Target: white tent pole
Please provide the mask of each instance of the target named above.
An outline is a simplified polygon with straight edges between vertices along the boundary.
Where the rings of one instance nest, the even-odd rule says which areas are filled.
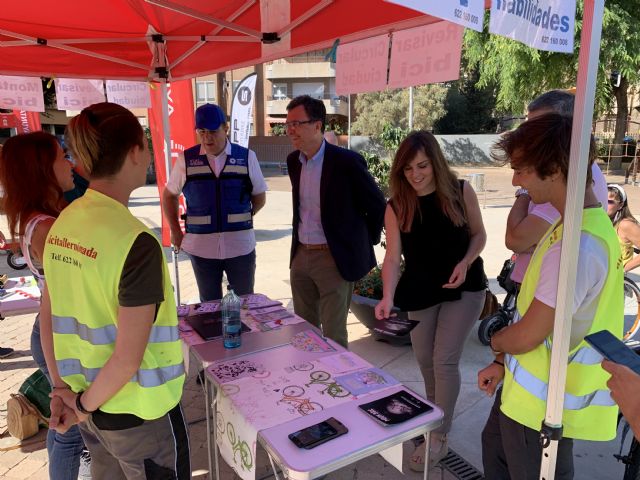
[[[348,94],[348,145],[348,149],[351,149],[351,94]]]
[[[166,81],[161,83],[161,94],[162,118],[164,137],[165,170],[167,179],[169,178],[171,170],[171,156],[172,152],[169,116],[168,95],[168,86]],[[177,253],[172,249],[172,261],[174,265],[174,294],[176,305],[180,305],[180,293],[178,269],[178,262]]]
[[[414,101],[413,94],[413,86],[409,86],[409,118],[408,120],[409,130],[413,130],[413,113],[414,105],[413,99]]]
[[[576,98],[574,110],[566,206],[563,217],[564,225],[553,336],[553,346],[551,356],[549,385],[547,400],[547,407],[544,425],[553,429],[561,427],[566,378],[567,360],[569,348],[578,251],[591,132],[592,121],[604,5],[604,0],[585,0],[579,59]],[[543,449],[540,476],[541,480],[554,480],[558,441],[552,440]]]

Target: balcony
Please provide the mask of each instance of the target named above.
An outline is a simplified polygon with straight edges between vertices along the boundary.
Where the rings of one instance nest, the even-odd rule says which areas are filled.
[[[327,115],[339,115],[348,116],[348,101],[347,97],[328,94],[323,95],[311,95],[315,98],[323,100],[326,110]],[[270,95],[267,99],[266,111],[267,115],[287,115],[286,107],[292,99],[288,97],[284,98],[275,98]]]
[[[265,77],[270,80],[305,78],[335,78],[335,64],[330,62],[323,61],[311,62],[301,62],[281,61],[279,62],[274,62],[266,66],[265,71]]]

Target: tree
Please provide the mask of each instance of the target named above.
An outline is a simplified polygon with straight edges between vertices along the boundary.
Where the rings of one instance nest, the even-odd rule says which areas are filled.
[[[497,109],[503,112],[523,112],[526,104],[542,92],[556,88],[566,88],[575,86],[576,82],[584,0],[578,0],[577,5],[574,51],[573,55],[539,51],[512,40],[500,36],[466,30],[464,42],[464,55],[470,69],[478,68],[480,74],[478,87],[485,87],[493,83],[497,85]],[[615,99],[617,106],[616,128],[613,142],[621,145],[625,130],[628,112],[627,97],[629,87],[640,83],[640,9],[636,0],[608,0],[605,5],[595,108],[596,115],[611,110]],[[613,86],[610,79],[612,70],[621,73],[621,81],[618,87]]]
[[[355,107],[358,116],[352,125],[352,131],[357,134],[373,136],[378,136],[382,134],[384,125],[389,124],[403,128],[408,128],[409,96],[408,89],[396,89],[357,95]],[[444,102],[446,94],[446,86],[439,84],[414,87],[414,107],[413,128],[431,130],[434,124],[444,113]]]
[[[459,134],[492,133],[496,131],[495,107],[496,101],[494,85],[478,89],[477,85],[480,76],[479,71],[475,69],[463,75],[458,81],[452,82],[447,94],[444,106],[447,113],[434,124],[434,131],[438,134]]]

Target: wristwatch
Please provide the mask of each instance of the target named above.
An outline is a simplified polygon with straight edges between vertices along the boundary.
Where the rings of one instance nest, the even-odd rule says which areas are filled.
[[[77,410],[86,415],[89,415],[95,412],[95,410],[91,411],[85,409],[81,401],[81,397],[84,392],[79,392],[76,396],[76,406]]]
[[[517,198],[521,195],[528,195],[528,190],[524,188],[521,187],[517,189],[515,193],[515,197]]]

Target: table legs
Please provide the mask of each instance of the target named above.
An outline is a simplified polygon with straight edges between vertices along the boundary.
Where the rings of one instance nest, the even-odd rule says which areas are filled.
[[[270,453],[267,452],[268,457],[273,471],[275,480],[280,480],[275,463],[274,464],[273,458]]]
[[[423,480],[428,480],[429,476],[430,464],[430,438],[431,434],[429,430],[424,434],[425,440],[425,466],[423,476]]]
[[[218,450],[216,439],[217,418],[216,407],[215,387],[206,377],[203,384],[204,390],[205,400],[207,439],[207,451],[209,472],[214,476],[215,480],[220,480]]]

